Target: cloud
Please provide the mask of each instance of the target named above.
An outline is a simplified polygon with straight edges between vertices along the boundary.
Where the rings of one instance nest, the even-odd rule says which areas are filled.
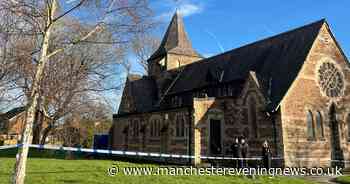
[[[201,13],[203,9],[204,8],[200,5],[197,5],[189,3],[185,3],[187,4],[181,4],[178,9],[178,10],[183,17],[189,16],[195,14]]]
[[[216,55],[215,53],[205,53],[201,55],[205,58],[209,58]]]
[[[172,2],[174,1],[170,1],[170,3],[166,5],[168,6],[167,10],[170,6],[170,10],[160,14],[160,15],[156,17],[158,20],[167,21],[170,19],[176,10],[184,17],[187,17],[192,15],[201,13],[204,9],[204,8],[203,4],[191,2],[189,1],[184,1],[177,3]]]

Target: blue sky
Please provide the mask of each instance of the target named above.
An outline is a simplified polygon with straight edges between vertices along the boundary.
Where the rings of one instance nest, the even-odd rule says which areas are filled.
[[[186,29],[194,47],[200,53],[205,56],[209,56],[247,44],[294,28],[299,27],[317,20],[324,18],[328,21],[333,32],[345,53],[349,58],[350,54],[350,9],[350,0],[324,0],[320,1],[310,0],[295,0],[291,1],[273,0],[262,1],[258,0],[247,0],[243,1],[225,0],[180,0],[176,3],[172,0],[154,0],[151,4],[157,18],[163,22],[156,34],[162,37],[171,17],[174,12],[176,7],[183,13]]]

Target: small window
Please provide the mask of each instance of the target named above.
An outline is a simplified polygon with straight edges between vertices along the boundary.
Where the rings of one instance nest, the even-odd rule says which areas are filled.
[[[180,125],[181,129],[180,134],[181,137],[184,137],[185,127],[185,122],[183,118],[181,118],[181,122]]]
[[[151,131],[151,137],[155,137],[160,136],[160,120],[156,119],[157,120],[152,120],[151,123],[151,129],[150,127]]]
[[[153,137],[154,135],[154,121],[151,121],[150,126],[150,136]]]
[[[233,92],[232,87],[230,84],[228,87],[228,96],[233,96]]]
[[[133,123],[133,136],[139,136],[139,121],[138,120],[134,120]]]
[[[178,100],[178,105],[181,106],[182,106],[182,98],[180,96]]]
[[[185,122],[182,116],[178,116],[176,120],[176,136],[179,137],[184,137],[185,129]]]
[[[160,136],[160,120],[157,119],[156,122],[156,136]]]
[[[152,123],[152,136],[155,137],[156,136],[156,132],[157,126],[156,128],[157,125],[156,120],[153,120]]]
[[[308,111],[307,114],[307,135],[309,139],[315,139],[315,131],[313,119],[313,115],[311,111]]]
[[[346,123],[347,122],[348,139],[350,142],[350,114],[348,114],[347,119]]]
[[[317,110],[316,117],[317,133],[319,138],[324,138],[324,134],[323,121],[322,114],[318,111]]]

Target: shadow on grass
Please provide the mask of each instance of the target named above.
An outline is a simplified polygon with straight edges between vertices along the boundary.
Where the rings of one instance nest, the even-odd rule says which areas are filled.
[[[45,171],[47,172],[41,171],[28,171],[27,174],[35,175],[50,174],[58,174],[73,173],[71,174],[78,173],[99,173],[102,171],[90,170],[84,170],[80,171],[72,170],[67,170],[63,171]],[[13,173],[11,172],[0,172],[0,176],[7,176]]]
[[[77,180],[76,180],[63,179],[59,180],[60,182],[67,183],[81,183],[81,181]]]

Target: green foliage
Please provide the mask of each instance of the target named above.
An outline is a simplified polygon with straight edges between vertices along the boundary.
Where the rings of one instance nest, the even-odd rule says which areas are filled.
[[[81,140],[80,145],[81,143],[82,147],[88,148],[92,148],[93,144],[93,138],[94,134],[107,134],[111,126],[112,122],[111,120],[106,119],[99,121],[93,120],[89,120],[85,119],[80,122],[81,128],[82,129],[84,133],[83,132],[81,136]]]

